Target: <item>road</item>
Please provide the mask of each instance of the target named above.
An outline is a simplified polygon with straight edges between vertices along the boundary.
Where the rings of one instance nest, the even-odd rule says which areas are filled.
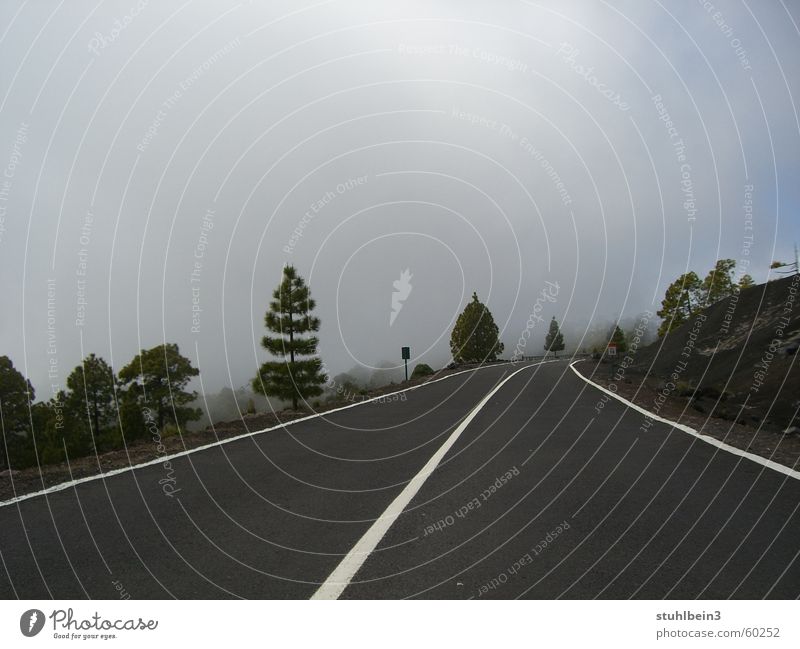
[[[565,360],[536,365],[498,365],[460,374],[404,393],[405,398],[361,405],[174,459],[169,473],[161,463],[0,507],[0,598],[116,598],[127,593],[133,598],[303,598],[333,596],[344,598],[795,598],[800,596],[800,481],[712,446],[662,422],[643,429],[644,415],[612,399],[596,410],[604,394],[576,376]],[[353,574],[331,590],[331,575],[341,574],[345,562]],[[381,515],[400,499],[399,515],[389,520]],[[431,472],[423,471],[439,451],[442,457]],[[163,486],[174,478],[175,494],[166,495]],[[371,550],[354,558],[354,547]]]

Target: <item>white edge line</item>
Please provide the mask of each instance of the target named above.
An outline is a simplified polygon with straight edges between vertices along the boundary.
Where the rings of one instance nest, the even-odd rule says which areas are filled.
[[[431,457],[422,469],[413,477],[402,491],[376,520],[342,560],[311,598],[315,600],[336,600],[350,583],[352,579],[392,525],[436,468],[444,456],[478,413],[506,382],[523,370],[542,364],[536,363],[521,368],[511,373],[490,391],[467,416],[442,445]]]
[[[691,435],[711,445],[735,455],[748,459],[763,466],[800,481],[800,472],[774,461],[729,445],[713,437],[701,433],[690,427],[659,416],[639,406],[583,376],[574,366],[579,361],[575,361],[569,365],[573,372],[584,381],[635,410],[656,421],[667,424],[675,428]]]
[[[108,478],[117,475],[142,468],[159,464],[181,457],[237,441],[246,438],[284,428],[288,426],[366,404],[370,402],[413,390],[463,374],[493,367],[497,367],[507,363],[496,363],[460,371],[423,383],[393,392],[380,395],[371,398],[282,423],[277,425],[260,430],[242,434],[169,455],[165,455],[146,462],[117,469],[54,485],[45,489],[23,495],[4,501],[0,501],[0,508],[11,505],[40,496],[62,491],[84,483]],[[513,364],[510,360],[507,364]]]

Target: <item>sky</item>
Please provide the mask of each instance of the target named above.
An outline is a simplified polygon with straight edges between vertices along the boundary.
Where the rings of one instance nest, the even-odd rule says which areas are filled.
[[[789,2],[552,2],[440,0],[396,3],[324,1],[224,2],[6,2],[0,8],[0,266],[4,294],[0,319],[0,348],[34,384],[38,398],[49,398],[81,358],[95,351],[120,370],[140,349],[174,341],[201,371],[194,388],[211,391],[248,384],[267,354],[260,346],[264,312],[285,264],[292,264],[309,284],[321,322],[319,352],[330,374],[401,363],[400,346],[411,346],[411,362],[441,367],[449,361],[449,331],[474,291],[490,307],[509,356],[527,328],[523,354],[540,354],[550,317],[563,323],[568,350],[580,347],[594,326],[658,309],[666,286],[687,269],[704,276],[718,258],[732,258],[759,283],[767,281],[772,260],[790,261],[800,237],[800,120],[800,6]]]

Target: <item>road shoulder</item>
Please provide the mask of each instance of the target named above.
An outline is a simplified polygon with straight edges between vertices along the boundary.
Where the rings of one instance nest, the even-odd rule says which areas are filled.
[[[570,365],[574,372],[585,381],[603,390],[608,396],[641,409],[661,420],[677,424],[680,429],[707,441],[713,440],[718,447],[752,459],[757,458],[764,464],[800,480],[800,439],[793,435],[783,435],[708,415],[704,416],[692,410],[688,399],[677,396],[663,394],[656,384],[658,379],[629,375],[620,381],[615,381],[611,374],[610,366],[592,361],[576,361]]]

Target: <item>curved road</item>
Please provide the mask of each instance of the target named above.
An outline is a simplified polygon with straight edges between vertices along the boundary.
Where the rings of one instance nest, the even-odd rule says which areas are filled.
[[[134,598],[303,598],[333,596],[345,598],[763,598],[800,597],[800,481],[714,447],[660,422],[642,430],[643,415],[612,399],[599,412],[594,409],[604,394],[575,376],[565,361],[535,365],[498,365],[453,376],[403,393],[404,397],[365,404],[173,459],[171,473],[160,463],[0,507],[0,598],[117,598],[121,587]],[[400,503],[399,516],[374,524],[393,502]],[[342,574],[343,559],[352,575],[331,589],[332,575]],[[419,474],[438,452],[443,456],[430,474]],[[164,484],[174,478],[175,494],[165,495]],[[371,551],[354,557],[354,547]]]

